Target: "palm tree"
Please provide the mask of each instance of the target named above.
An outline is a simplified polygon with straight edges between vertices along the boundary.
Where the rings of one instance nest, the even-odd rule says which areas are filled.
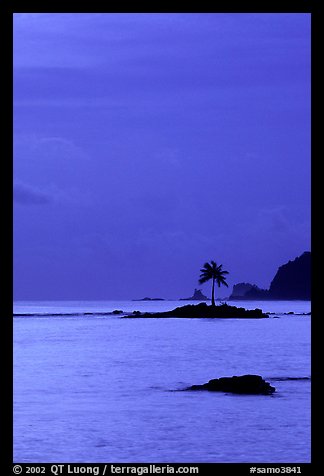
[[[211,260],[210,263],[206,262],[201,270],[200,278],[198,283],[202,284],[212,279],[212,306],[215,306],[215,300],[214,296],[215,280],[219,288],[222,284],[228,287],[224,275],[228,274],[228,271],[222,270],[222,264],[217,266],[216,262]]]

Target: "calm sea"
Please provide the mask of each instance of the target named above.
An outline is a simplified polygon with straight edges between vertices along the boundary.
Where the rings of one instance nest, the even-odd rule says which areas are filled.
[[[310,315],[310,302],[299,301],[253,302],[235,302],[231,304],[273,312],[268,319],[203,319],[132,319],[101,314],[118,309],[126,312],[135,310],[164,311],[186,303],[177,301],[137,302],[128,301],[66,302],[15,302],[14,312],[23,316],[14,318],[14,458],[16,462],[140,462],[144,463],[219,462],[310,462]],[[259,373],[277,389],[273,396],[258,396],[182,391],[187,385],[204,383],[214,377]]]

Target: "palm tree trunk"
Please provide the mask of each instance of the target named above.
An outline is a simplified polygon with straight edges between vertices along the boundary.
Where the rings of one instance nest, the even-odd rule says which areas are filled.
[[[212,306],[215,306],[214,289],[215,289],[215,281],[213,278],[212,283]]]

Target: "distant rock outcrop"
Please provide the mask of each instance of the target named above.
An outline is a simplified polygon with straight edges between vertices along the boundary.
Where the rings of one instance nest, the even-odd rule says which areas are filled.
[[[242,394],[256,394],[267,395],[271,394],[275,392],[275,388],[273,387],[260,376],[258,375],[245,375],[241,376],[225,377],[217,379],[212,379],[207,383],[200,385],[193,385],[185,390],[199,390],[218,391],[235,393]]]
[[[178,300],[186,301],[190,300],[203,301],[209,301],[210,299],[206,297],[206,296],[202,294],[201,290],[195,288],[193,296],[186,298],[181,298]]]
[[[234,284],[232,293],[229,298],[229,300],[243,300],[264,299],[268,299],[268,291],[260,288],[254,284],[246,283],[239,283],[235,285]]]
[[[253,287],[245,294],[244,299],[249,300],[263,300],[272,299],[269,293],[269,290],[259,288],[258,286],[254,285],[253,286]]]
[[[230,300],[311,300],[311,252],[305,252],[300,256],[279,267],[277,272],[270,285],[270,290],[261,289],[256,286],[248,283],[241,283],[234,285]]]
[[[237,300],[252,299],[248,296],[255,294],[253,293],[258,293],[267,292],[266,290],[261,289],[257,286],[255,284],[245,283],[239,283],[233,286],[233,290],[231,296],[230,295],[229,300]]]
[[[234,284],[232,293],[230,299],[242,298],[249,290],[253,288],[253,285],[249,283],[244,283],[246,282],[242,283]]]
[[[166,299],[160,298],[155,298],[145,297],[141,299],[133,299],[133,301],[163,301]]]

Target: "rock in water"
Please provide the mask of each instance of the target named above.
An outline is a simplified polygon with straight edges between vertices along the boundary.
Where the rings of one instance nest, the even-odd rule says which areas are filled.
[[[201,291],[201,290],[195,288],[194,293],[191,297],[185,298],[180,298],[181,301],[189,301],[193,300],[198,301],[209,301],[210,299],[204,295],[203,294]]]
[[[271,394],[275,392],[275,388],[273,387],[260,376],[258,375],[242,375],[244,376],[223,377],[216,379],[212,379],[207,383],[200,385],[193,385],[186,390],[198,390],[219,391],[235,393],[242,394],[258,394],[267,395]]]

